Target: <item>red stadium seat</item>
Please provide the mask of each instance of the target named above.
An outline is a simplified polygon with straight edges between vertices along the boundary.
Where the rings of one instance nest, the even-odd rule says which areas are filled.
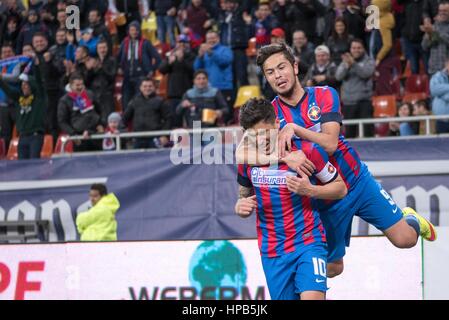
[[[0,138],[0,159],[3,159],[6,155],[6,146],[5,142],[3,138]]]
[[[372,99],[373,106],[374,110],[374,112],[373,116],[376,118],[383,117],[395,117],[397,113],[396,96],[394,95],[386,95],[384,96],[374,96]]]
[[[11,140],[7,155],[6,159],[7,158],[9,160],[17,160],[18,158],[18,143],[19,139],[16,137]]]
[[[403,102],[414,103],[414,102],[427,99],[428,97],[426,93],[420,92],[422,93],[408,93],[403,96],[402,101]]]
[[[65,134],[60,134],[57,140],[56,145],[54,150],[54,154],[57,154],[62,153],[62,143],[64,138],[68,136]],[[64,152],[67,153],[73,153],[73,143],[72,141],[68,141],[65,145]]]
[[[52,135],[48,135],[48,134],[44,136],[44,143],[41,152],[41,158],[49,158],[52,156],[53,152],[53,139]]]
[[[374,125],[375,135],[377,137],[385,137],[389,135],[389,123],[377,123]]]
[[[429,79],[427,75],[423,74],[413,74],[405,80],[405,93],[424,93],[428,96],[430,95],[429,86]]]

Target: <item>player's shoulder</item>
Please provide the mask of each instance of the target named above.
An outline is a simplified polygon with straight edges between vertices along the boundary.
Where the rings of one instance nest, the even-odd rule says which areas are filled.
[[[330,86],[314,86],[316,87],[312,87],[315,92],[315,93],[328,94],[337,94],[337,90],[334,88]]]

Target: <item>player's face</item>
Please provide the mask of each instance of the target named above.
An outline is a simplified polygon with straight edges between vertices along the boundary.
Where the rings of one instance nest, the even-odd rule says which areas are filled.
[[[257,149],[263,152],[268,155],[273,153],[276,149],[276,145],[278,140],[279,126],[279,121],[277,120],[274,122],[266,122],[262,121],[256,124],[252,129],[255,135],[256,135]]]
[[[269,83],[275,92],[281,96],[288,97],[292,94],[294,89],[297,84],[298,66],[296,62],[293,66],[286,58],[282,53],[278,53],[269,57],[265,62],[263,66],[263,70],[266,78]]]
[[[94,206],[100,201],[101,197],[101,196],[98,190],[90,190],[89,194],[89,198],[91,202],[92,206]]]

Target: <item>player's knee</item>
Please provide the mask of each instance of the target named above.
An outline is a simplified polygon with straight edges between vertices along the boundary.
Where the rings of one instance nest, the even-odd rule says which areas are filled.
[[[337,264],[333,263],[329,263],[327,267],[327,277],[329,278],[333,278],[339,275],[343,272],[344,268],[344,267],[343,263],[339,263]]]
[[[398,237],[392,240],[392,244],[396,247],[402,249],[406,249],[414,247],[416,245],[417,241],[418,238],[414,235],[404,235],[400,237]]]

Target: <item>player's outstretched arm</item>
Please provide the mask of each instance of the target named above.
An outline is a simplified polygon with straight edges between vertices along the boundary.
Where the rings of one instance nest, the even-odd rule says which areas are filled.
[[[253,194],[253,190],[254,189],[241,186],[239,188],[239,198],[235,206],[235,213],[241,217],[246,218],[250,216],[256,207],[257,206],[256,195]]]
[[[306,173],[301,170],[298,172],[300,176],[287,177],[287,186],[290,192],[296,193],[302,196],[319,199],[334,200],[341,199],[345,197],[347,193],[347,189],[345,184],[339,175],[333,181],[328,183],[324,185],[312,185]]]
[[[289,123],[280,131],[279,136],[279,148],[281,157],[285,156],[285,150],[291,150],[288,147],[293,136],[295,135],[301,138],[315,143],[321,146],[325,150],[327,154],[332,155],[337,149],[340,131],[340,124],[337,122],[331,121],[333,122],[327,122],[321,125],[322,132],[315,132],[302,127],[294,123]]]

